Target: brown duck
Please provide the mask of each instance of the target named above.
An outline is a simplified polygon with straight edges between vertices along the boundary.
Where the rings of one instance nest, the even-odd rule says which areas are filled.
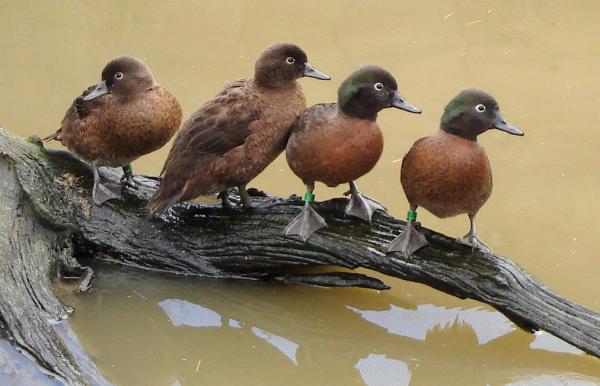
[[[461,214],[468,214],[470,221],[470,232],[458,241],[489,254],[492,250],[477,237],[475,219],[476,214],[492,193],[492,175],[488,158],[483,148],[477,142],[477,136],[492,128],[522,137],[523,132],[509,123],[501,114],[496,100],[484,91],[469,89],[461,92],[447,104],[441,120],[440,130],[435,134],[418,140],[404,157],[401,169],[401,182],[410,205],[410,210],[407,217],[407,228],[388,247],[388,251],[400,251],[406,258],[427,244],[426,238],[416,230],[415,224],[417,207],[421,206],[440,218],[452,217]]]
[[[134,188],[143,185],[133,178],[130,162],[163,146],[173,135],[181,123],[182,111],[176,98],[156,82],[149,68],[142,61],[130,56],[123,56],[110,61],[103,69],[100,83],[87,89],[73,103],[66,113],[59,130],[44,140],[59,140],[71,151],[92,164],[94,176],[94,185],[92,195],[94,204],[100,204],[109,199],[121,198],[119,185],[101,183],[98,171],[99,166],[122,167],[124,172],[123,181]]]
[[[162,179],[159,190],[149,204],[150,211],[155,214],[163,213],[176,203],[205,195],[219,192],[224,205],[229,205],[227,189],[237,186],[244,207],[251,207],[251,202],[245,185],[255,177],[283,151],[292,124],[305,107],[305,97],[297,79],[305,76],[326,80],[331,78],[317,70],[307,62],[307,56],[301,48],[293,44],[279,43],[268,47],[256,61],[254,78],[238,80],[228,85],[214,98],[206,103],[185,122],[178,134],[161,173]]]
[[[285,228],[285,235],[296,235],[305,241],[316,231],[326,225],[325,220],[312,208],[314,184],[317,180],[331,187],[349,182],[351,198],[345,210],[345,214],[357,217],[370,222],[373,212],[378,209],[385,210],[382,206],[360,193],[354,181],[367,173],[375,166],[383,150],[383,136],[376,122],[377,113],[384,108],[394,107],[414,113],[421,113],[420,109],[406,102],[397,90],[397,83],[389,72],[379,67],[371,65],[361,68],[350,75],[340,86],[338,92],[338,103],[318,104],[307,109],[299,118],[293,128],[286,149],[286,155],[288,163],[295,174],[302,179],[307,188],[304,210]]]

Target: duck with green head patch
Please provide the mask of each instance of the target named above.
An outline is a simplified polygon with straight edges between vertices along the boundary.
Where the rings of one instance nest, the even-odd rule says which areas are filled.
[[[304,210],[285,228],[285,235],[296,235],[305,241],[316,231],[326,225],[325,220],[312,208],[314,185],[317,180],[331,187],[349,182],[351,198],[345,210],[345,214],[357,217],[369,222],[375,210],[385,210],[381,205],[361,194],[354,181],[367,173],[375,166],[383,150],[383,136],[376,120],[378,112],[385,108],[394,107],[414,113],[421,113],[420,109],[410,104],[398,93],[396,81],[389,72],[377,66],[370,65],[361,68],[350,75],[340,86],[338,92],[338,103],[318,104],[307,109],[296,121],[286,147],[286,155],[288,163],[294,173],[302,179],[307,188]]]
[[[443,218],[464,214],[469,215],[471,225],[469,233],[458,240],[486,253],[492,250],[477,237],[475,219],[476,214],[492,193],[492,175],[488,158],[483,148],[477,143],[477,136],[491,129],[497,129],[513,135],[523,136],[523,132],[509,123],[500,112],[497,102],[492,96],[480,90],[470,89],[461,92],[447,104],[441,120],[440,129],[436,134],[417,140],[403,159],[401,170],[401,182],[410,206],[406,228],[388,247],[388,251],[400,251],[406,258],[427,244],[425,237],[416,230],[415,224],[417,207],[422,206],[438,217]]]
[[[66,113],[59,130],[43,140],[58,140],[69,149],[92,164],[94,176],[94,184],[92,194],[93,204],[101,204],[108,199],[121,199],[121,186],[102,182],[97,169],[101,166],[115,167],[122,166],[124,173],[122,180],[126,185],[135,188],[146,185],[134,179],[130,164],[133,160],[158,149],[168,142],[180,126],[182,115],[182,110],[176,98],[164,88],[158,84],[149,68],[139,59],[129,56],[122,56],[109,62],[103,69],[100,83],[85,90],[72,104]]]

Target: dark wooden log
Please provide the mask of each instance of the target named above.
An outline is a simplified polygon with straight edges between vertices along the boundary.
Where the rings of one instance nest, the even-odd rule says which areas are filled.
[[[600,315],[565,299],[554,293],[513,262],[501,256],[483,254],[458,243],[453,239],[427,229],[422,229],[431,245],[419,251],[414,258],[407,259],[395,254],[385,255],[385,245],[404,228],[405,223],[384,213],[376,213],[372,226],[343,216],[346,199],[336,199],[317,204],[318,209],[330,226],[318,232],[306,243],[282,236],[285,225],[299,212],[302,202],[300,198],[276,199],[254,191],[253,202],[257,204],[271,203],[269,208],[251,210],[223,208],[219,205],[182,204],[176,207],[170,215],[159,219],[147,220],[146,205],[151,193],[124,189],[124,201],[113,201],[99,207],[90,204],[91,168],[67,152],[45,149],[37,138],[26,142],[0,128],[0,320],[12,341],[33,355],[41,364],[72,384],[101,383],[106,382],[91,363],[74,354],[48,321],[65,318],[69,311],[51,293],[50,278],[57,267],[66,272],[86,273],[77,263],[85,258],[99,258],[125,265],[180,274],[250,279],[329,286],[354,286],[381,289],[389,288],[379,279],[347,271],[362,267],[391,276],[421,283],[461,298],[472,298],[493,306],[527,331],[544,330],[595,356],[600,357]],[[121,174],[106,169],[102,177],[117,183]],[[331,272],[312,273],[300,268],[326,266]],[[19,305],[26,304],[27,312],[19,311]]]

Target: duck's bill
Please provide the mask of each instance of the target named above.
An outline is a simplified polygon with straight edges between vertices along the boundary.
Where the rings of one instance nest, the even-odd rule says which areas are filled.
[[[310,77],[323,80],[329,80],[332,78],[331,77],[319,71],[315,68],[309,63],[307,62],[305,65],[303,75],[307,77]]]
[[[506,120],[502,115],[498,113],[493,128],[506,132],[513,135],[522,136],[524,135],[524,132],[511,124],[511,123]]]
[[[395,92],[392,102],[391,106],[410,112],[419,114],[423,111],[420,108],[407,102],[405,98],[401,96],[398,92]]]
[[[107,86],[105,81],[100,82],[102,83],[97,84],[95,88],[88,94],[82,98],[85,101],[89,101],[97,98],[101,96],[109,93]]]

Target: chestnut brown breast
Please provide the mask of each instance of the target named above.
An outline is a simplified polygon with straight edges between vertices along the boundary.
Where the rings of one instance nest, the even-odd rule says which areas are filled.
[[[352,118],[338,111],[336,104],[319,104],[311,107],[300,117],[294,127],[286,148],[287,161],[294,173],[306,183],[320,181],[331,187],[355,180],[367,173],[375,166],[383,150],[383,136],[377,124],[373,121],[362,119]]]
[[[108,94],[78,106],[79,98],[67,112],[56,138],[72,151],[88,161],[95,162],[100,166],[110,166],[115,167],[127,164],[137,158],[160,148],[172,137],[181,124],[182,112],[181,108],[174,96],[160,86],[156,86],[151,89],[127,99],[120,99]]]
[[[492,192],[492,179],[491,170],[487,156],[484,150],[477,142],[440,131],[434,135],[420,139],[413,146],[404,158],[401,170],[401,182],[410,205],[417,205],[425,208],[435,215],[441,218],[449,217],[464,213],[474,215],[487,200]]]

